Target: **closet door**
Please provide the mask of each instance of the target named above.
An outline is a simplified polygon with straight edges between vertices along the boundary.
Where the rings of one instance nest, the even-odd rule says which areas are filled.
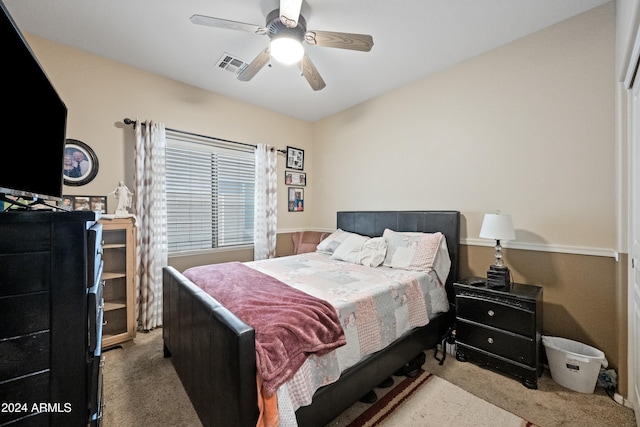
[[[640,76],[636,75],[640,58],[640,31],[636,39],[636,46],[632,60],[632,69],[627,75],[635,75],[634,82],[630,77],[627,82],[629,88],[629,150],[630,168],[629,173],[630,177],[629,188],[629,240],[630,262],[628,281],[628,326],[629,330],[628,339],[629,356],[628,360],[629,378],[629,398],[633,403],[636,413],[640,412],[640,351],[638,347],[640,343]],[[637,416],[637,423],[640,423],[640,417]]]

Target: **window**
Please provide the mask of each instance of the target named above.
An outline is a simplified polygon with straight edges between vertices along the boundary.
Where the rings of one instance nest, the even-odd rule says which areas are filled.
[[[167,131],[166,166],[167,217],[169,253],[184,251],[211,249],[253,244],[254,198],[254,146],[219,141],[215,139]]]

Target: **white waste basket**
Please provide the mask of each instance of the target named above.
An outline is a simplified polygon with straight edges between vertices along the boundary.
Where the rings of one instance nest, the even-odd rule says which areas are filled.
[[[601,366],[608,367],[608,362],[603,352],[593,347],[574,341],[565,338],[546,336],[542,336],[542,340],[546,353],[552,378],[556,382],[561,385],[572,390],[584,393],[593,393],[596,385]]]

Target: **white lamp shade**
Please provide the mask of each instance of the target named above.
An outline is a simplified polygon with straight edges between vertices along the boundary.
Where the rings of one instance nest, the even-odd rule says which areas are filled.
[[[485,214],[484,217],[479,236],[483,238],[499,240],[514,240],[516,238],[511,216],[507,214]]]
[[[299,62],[302,58],[304,54],[304,49],[300,41],[287,37],[279,37],[272,40],[270,44],[271,56],[280,62],[286,64],[293,64]]]

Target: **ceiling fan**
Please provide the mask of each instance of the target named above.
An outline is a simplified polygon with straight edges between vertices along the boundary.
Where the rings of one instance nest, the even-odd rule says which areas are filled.
[[[304,77],[315,91],[323,89],[326,85],[316,68],[302,46],[303,42],[312,45],[369,52],[373,45],[373,39],[370,35],[314,30],[307,30],[305,18],[300,13],[303,0],[280,0],[280,7],[267,14],[265,26],[251,24],[195,14],[189,19],[195,24],[228,29],[246,31],[261,35],[267,35],[271,40],[270,45],[255,57],[251,63],[237,76],[240,81],[250,81],[273,57],[285,63],[297,63]],[[280,55],[286,56],[281,59]]]

